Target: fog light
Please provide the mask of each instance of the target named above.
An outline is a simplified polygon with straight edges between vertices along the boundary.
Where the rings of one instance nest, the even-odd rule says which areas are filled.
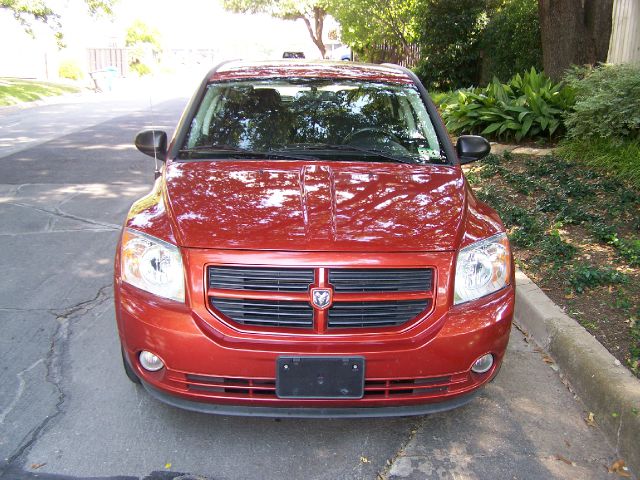
[[[148,351],[142,351],[139,355],[139,359],[141,364],[144,369],[154,372],[161,369],[165,366],[162,361],[159,357],[152,353]]]
[[[476,360],[472,366],[471,370],[476,373],[485,373],[490,370],[493,364],[493,354],[485,354]]]

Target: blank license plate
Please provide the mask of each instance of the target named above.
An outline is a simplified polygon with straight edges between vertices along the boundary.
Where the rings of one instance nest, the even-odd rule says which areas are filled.
[[[277,362],[276,393],[279,398],[338,399],[358,399],[363,397],[364,391],[364,373],[365,361],[364,357],[278,357]]]

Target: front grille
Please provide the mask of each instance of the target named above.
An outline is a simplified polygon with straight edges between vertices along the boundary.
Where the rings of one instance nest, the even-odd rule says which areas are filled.
[[[343,302],[335,303],[328,311],[328,328],[355,328],[378,327],[399,326],[411,320],[430,306],[430,299],[422,299],[418,300],[396,301],[381,301]]]
[[[365,379],[363,399],[392,398],[413,398],[417,397],[426,398],[436,396],[466,388],[474,382],[468,371],[457,374],[444,376],[401,379]],[[171,380],[180,384],[184,389],[197,393],[214,397],[220,397],[240,399],[262,398],[269,399],[276,399],[276,378],[233,378],[204,375],[184,374],[177,372],[170,372]]]
[[[335,292],[354,293],[360,292],[364,293],[373,292],[395,292],[428,291],[432,290],[433,270],[428,268],[414,269],[330,269],[329,274],[329,283],[333,285]]]
[[[199,375],[185,374],[187,388],[192,391],[228,394],[236,396],[275,396],[275,380],[269,379],[257,379],[235,378],[216,377]]]
[[[208,270],[209,288],[216,289],[224,289],[254,291],[281,292],[305,292],[314,281],[314,269],[244,267],[228,266],[210,266]]]
[[[456,382],[450,376],[444,376],[440,377],[435,377],[411,379],[370,380],[365,382],[365,395],[368,397],[379,396],[387,398],[397,396],[419,395],[421,396],[449,391],[449,387]]]
[[[313,310],[309,302],[298,302],[271,300],[257,300],[210,297],[211,306],[235,322],[245,325],[272,327],[287,327],[310,328],[313,324]]]
[[[289,266],[250,266],[208,265],[206,271],[206,281],[208,302],[213,314],[240,326],[274,328],[288,328],[313,329],[317,334],[327,330],[394,327],[401,326],[430,311],[434,304],[434,268],[323,268],[315,267],[297,268]],[[333,304],[325,312],[313,307],[309,292],[312,287],[332,289],[333,293]]]

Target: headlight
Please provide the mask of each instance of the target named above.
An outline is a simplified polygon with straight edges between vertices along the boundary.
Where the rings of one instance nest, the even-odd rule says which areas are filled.
[[[161,297],[172,299],[184,303],[184,277],[182,259],[179,249],[173,245],[151,236],[125,228],[122,240],[121,263],[121,272],[122,280],[141,289]]]
[[[472,244],[460,250],[456,265],[454,299],[454,304],[459,304],[479,298],[501,289],[509,283],[511,275],[511,259],[510,248],[507,236],[503,233]]]

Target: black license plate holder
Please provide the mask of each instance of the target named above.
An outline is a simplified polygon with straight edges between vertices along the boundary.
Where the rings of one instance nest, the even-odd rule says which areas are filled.
[[[279,398],[304,399],[360,399],[364,396],[365,361],[364,357],[302,357],[282,356],[277,358],[276,393]]]

